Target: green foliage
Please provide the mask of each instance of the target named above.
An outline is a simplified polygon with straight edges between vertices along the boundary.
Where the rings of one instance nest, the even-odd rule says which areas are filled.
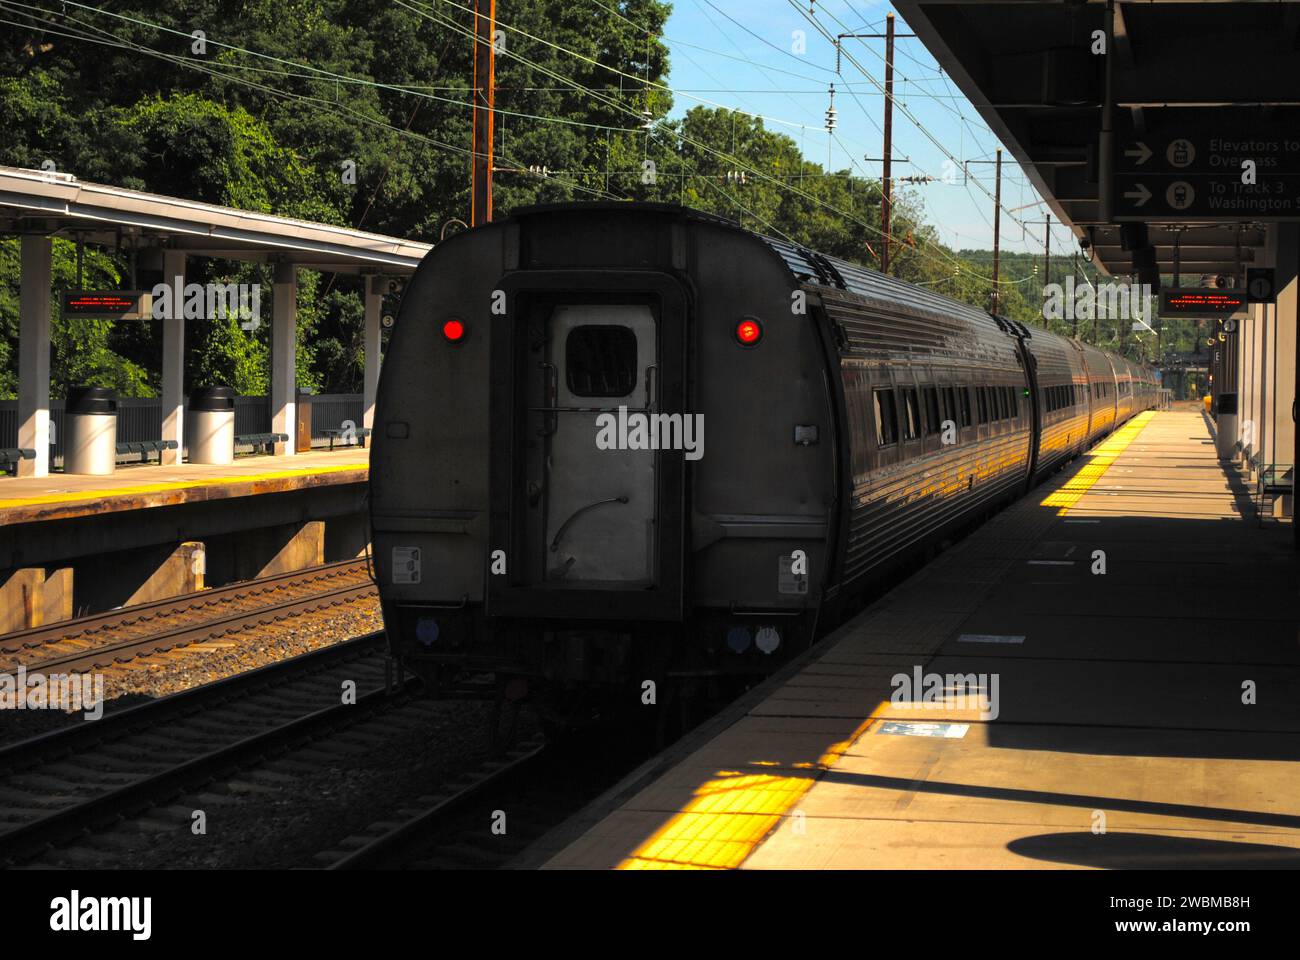
[[[153,393],[145,368],[121,355],[126,325],[99,320],[62,318],[59,306],[62,290],[77,288],[76,244],[55,238],[52,251],[51,344],[51,396],[63,399],[69,386],[88,385],[108,387],[125,396],[147,396]],[[10,399],[16,396],[18,380],[19,285],[21,257],[19,238],[0,239],[0,397]],[[86,251],[83,263],[83,280],[86,287],[117,287],[121,278],[111,258],[93,251]]]

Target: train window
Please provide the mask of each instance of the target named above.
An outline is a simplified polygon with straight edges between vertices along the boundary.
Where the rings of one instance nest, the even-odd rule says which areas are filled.
[[[963,427],[968,427],[972,425],[970,397],[968,389],[964,387],[958,389],[960,412],[960,422]]]
[[[912,440],[919,437],[921,428],[920,411],[917,395],[917,391],[913,388],[905,388],[903,392],[904,403],[903,416],[903,435],[905,440]]]
[[[638,382],[636,334],[629,327],[609,324],[576,326],[569,332],[565,345],[566,381],[570,394],[580,397],[623,397],[632,393]]]
[[[945,419],[952,420],[955,424],[960,423],[956,389],[952,387],[948,387],[944,389],[945,404]]]
[[[988,416],[987,403],[984,386],[975,387],[978,412],[978,421],[982,424],[988,422]]]
[[[991,415],[994,420],[1002,420],[1006,417],[1005,403],[1001,387],[990,387],[990,405]]]
[[[1014,387],[1005,387],[1004,389],[1007,401],[1008,416],[1013,419],[1017,418],[1019,413],[1016,395]]]
[[[926,411],[926,434],[932,434],[939,432],[941,420],[938,389],[934,387],[928,387],[923,389]]]
[[[897,406],[894,391],[887,390],[875,390],[875,419],[877,440],[880,447],[891,445],[897,442],[898,436],[898,427]]]

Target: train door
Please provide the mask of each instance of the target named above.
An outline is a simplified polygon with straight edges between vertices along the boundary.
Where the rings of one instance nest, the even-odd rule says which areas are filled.
[[[1040,392],[1038,382],[1037,359],[1024,340],[1017,337],[1016,344],[1025,378],[1025,389],[1029,391],[1030,403],[1030,430],[1028,444],[1026,483],[1026,491],[1033,486],[1040,454],[1040,443],[1043,431],[1043,396]]]
[[[650,307],[644,304],[572,304],[556,306],[549,319],[545,407],[549,407],[549,440],[543,470],[544,538],[540,545],[546,583],[602,582],[649,583],[653,576],[657,438],[651,436],[656,360],[656,323]]]
[[[686,340],[689,329],[689,300],[676,278],[644,272],[604,272],[594,279],[587,273],[520,271],[500,283],[513,310],[494,321],[492,369],[490,558],[486,592],[488,616],[501,622],[516,617],[570,621],[680,619],[685,602],[687,467],[703,453],[702,419],[687,412]]]

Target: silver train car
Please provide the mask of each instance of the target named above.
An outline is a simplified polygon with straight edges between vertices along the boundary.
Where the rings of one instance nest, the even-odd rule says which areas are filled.
[[[1018,496],[1155,400],[1153,372],[1089,346],[989,314],[931,291],[747,231],[724,219],[674,206],[623,203],[540,206],[447,239],[430,253],[407,287],[382,368],[372,446],[369,503],[375,573],[393,653],[440,690],[486,675],[560,721],[588,714],[603,698],[632,696],[648,680],[686,685],[762,674],[851,613],[869,590]]]

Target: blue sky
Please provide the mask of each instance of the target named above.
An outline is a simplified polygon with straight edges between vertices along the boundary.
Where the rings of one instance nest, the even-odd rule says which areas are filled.
[[[805,157],[826,166],[830,154],[832,168],[877,177],[881,176],[883,93],[848,57],[884,86],[884,39],[845,39],[841,75],[835,75],[835,46],[806,19],[810,0],[673,0],[673,11],[664,31],[671,55],[670,85],[675,92],[674,116],[702,102],[764,116],[767,127],[788,134],[802,143]],[[919,39],[898,39],[895,60],[894,158],[907,158],[911,163],[895,163],[893,176],[927,175],[950,180],[902,188],[923,202],[927,220],[936,226],[943,241],[955,248],[992,248],[994,164],[974,162],[967,169],[989,192],[973,182],[963,182],[962,170],[903,112],[905,107],[957,161],[991,161],[999,144],[971,104],[942,72]],[[1002,248],[1041,253],[1046,205],[1026,206],[1041,199],[1008,154],[1004,152]],[[815,0],[816,19],[830,33],[883,33],[891,4],[869,0]],[[1052,236],[1052,255],[1078,249],[1067,229],[1057,225]],[[831,139],[824,128],[830,82],[835,84],[836,129]],[[805,32],[806,50],[802,55],[792,52],[797,29]],[[912,32],[900,16],[895,19],[898,34]],[[1029,226],[1023,228],[1007,216],[1008,209]]]

